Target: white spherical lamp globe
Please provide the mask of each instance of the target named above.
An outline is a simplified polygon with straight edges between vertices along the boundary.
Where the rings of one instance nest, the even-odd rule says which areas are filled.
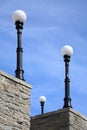
[[[64,55],[71,56],[73,53],[73,48],[71,46],[67,45],[65,45],[61,50],[61,52],[62,56],[66,56]]]
[[[40,96],[39,100],[40,102],[41,104],[41,102],[45,103],[46,101],[46,97],[44,96]]]
[[[26,15],[24,11],[20,10],[16,10],[13,14],[12,18],[14,22],[15,22],[19,21],[24,23],[26,20]]]

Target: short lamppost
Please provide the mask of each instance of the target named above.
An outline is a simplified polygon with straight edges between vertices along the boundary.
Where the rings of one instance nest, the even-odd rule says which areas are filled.
[[[12,16],[14,22],[16,26],[17,32],[17,51],[16,49],[17,55],[17,67],[15,71],[15,76],[20,79],[23,80],[24,80],[24,75],[23,77],[24,71],[22,67],[22,55],[23,51],[22,44],[22,33],[23,25],[26,20],[26,15],[24,11],[20,10],[16,10],[13,14],[13,18]]]
[[[61,52],[64,58],[65,66],[65,93],[64,104],[63,108],[70,107],[72,108],[70,94],[70,85],[69,72],[69,66],[70,58],[73,53],[73,48],[70,46],[66,45],[62,48]]]
[[[44,114],[44,105],[46,101],[46,97],[44,96],[40,96],[39,100],[41,105],[41,114]]]

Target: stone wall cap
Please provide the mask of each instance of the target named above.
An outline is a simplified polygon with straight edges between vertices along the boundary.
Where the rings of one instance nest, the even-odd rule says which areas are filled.
[[[63,113],[72,113],[78,116],[84,120],[86,120],[87,122],[87,117],[84,115],[71,108],[64,108],[50,112],[38,115],[34,116],[31,116],[31,120],[35,120],[36,118],[36,120],[40,118],[47,117],[58,114]]]
[[[78,112],[75,110],[71,108],[69,108],[69,111],[74,114],[87,121],[87,116],[84,115],[79,112]]]
[[[35,119],[44,117],[49,116],[55,115],[61,113],[68,112],[69,108],[63,108],[65,109],[60,109],[53,111],[42,114],[34,116],[31,116],[31,119]]]
[[[31,85],[22,80],[10,75],[5,72],[1,70],[0,71],[0,75],[1,75],[16,82],[27,87],[31,89],[33,87]]]

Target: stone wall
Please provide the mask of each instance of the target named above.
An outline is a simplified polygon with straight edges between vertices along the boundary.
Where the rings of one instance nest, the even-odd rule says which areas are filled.
[[[52,112],[41,115],[36,116],[32,117],[31,118],[31,130],[87,130],[87,117],[86,117],[81,114],[70,108],[65,108],[63,109],[62,109]]]
[[[0,72],[0,130],[30,130],[30,118],[29,114],[30,110],[30,95],[31,85],[28,84],[21,80],[11,76],[1,71]]]
[[[50,112],[45,114],[32,117],[31,118],[31,130],[69,130],[68,127],[69,117],[68,119],[69,113],[68,115],[67,110],[63,109],[61,110]]]
[[[69,116],[69,130],[87,130],[87,117],[79,113],[72,109],[70,109]]]
[[[71,108],[66,108],[51,112],[36,116],[31,117],[31,129],[30,126],[30,114],[29,116],[30,110],[30,97],[31,85],[30,85],[25,82],[21,80],[11,76],[7,74],[2,71],[0,71],[0,130],[87,130],[87,117],[77,112]]]

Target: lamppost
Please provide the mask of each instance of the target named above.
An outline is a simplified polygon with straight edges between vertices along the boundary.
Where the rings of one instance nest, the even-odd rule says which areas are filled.
[[[73,53],[73,48],[70,46],[66,45],[62,48],[61,52],[64,58],[65,66],[65,93],[64,104],[63,108],[67,107],[71,107],[72,108],[70,94],[70,85],[69,72],[69,66],[70,58]]]
[[[44,96],[40,96],[39,100],[41,105],[41,114],[44,114],[44,105],[46,101],[46,97]]]
[[[22,67],[22,55],[23,51],[22,44],[22,33],[23,25],[26,20],[26,15],[24,11],[20,10],[16,10],[13,14],[13,16],[12,17],[14,22],[16,26],[17,32],[17,51],[16,49],[17,55],[17,67],[15,71],[15,76],[20,79],[23,80],[24,80],[24,74],[23,76],[24,72],[24,71]]]

